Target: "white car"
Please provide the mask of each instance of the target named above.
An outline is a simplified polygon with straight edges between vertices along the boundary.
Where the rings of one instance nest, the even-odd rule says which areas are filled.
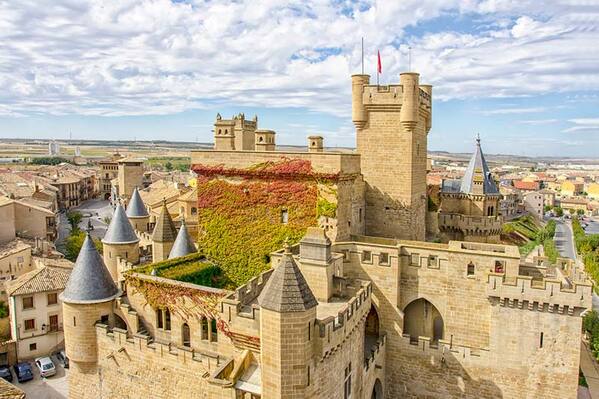
[[[41,377],[47,377],[52,376],[56,374],[56,369],[54,364],[50,358],[51,357],[41,357],[35,359],[35,363],[40,372]]]

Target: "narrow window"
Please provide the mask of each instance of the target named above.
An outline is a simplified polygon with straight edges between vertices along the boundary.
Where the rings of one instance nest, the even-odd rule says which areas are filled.
[[[470,276],[474,275],[475,271],[475,265],[471,262],[470,262],[467,267],[467,275]]]
[[[428,257],[428,266],[431,267],[435,267],[437,264],[437,256],[432,255]]]
[[[359,222],[362,222],[362,208],[359,208]]]
[[[379,256],[379,263],[382,265],[389,265],[389,254],[385,252],[381,252]]]
[[[187,347],[191,347],[191,338],[189,325],[185,322],[182,326],[182,342],[183,346]]]
[[[312,340],[311,339],[311,325],[309,321],[308,326],[308,341]]]
[[[29,350],[32,351],[38,350],[37,349],[37,344],[35,343],[31,343],[29,346]]]
[[[171,317],[169,309],[166,309],[165,312],[165,330],[171,330]]]
[[[350,399],[351,397],[351,372],[352,374],[351,365],[351,361],[345,369],[344,391],[344,399]]]
[[[362,261],[365,262],[372,262],[372,255],[371,251],[363,251],[362,254]]]
[[[201,322],[201,339],[204,340],[208,340],[208,322],[206,317],[202,317]]]
[[[216,342],[218,341],[217,330],[217,323],[215,319],[212,319],[211,322],[211,340],[212,342]]]
[[[73,317],[73,326],[76,327],[76,319],[77,318]]]
[[[281,210],[281,217],[280,217],[282,225],[283,224],[287,224],[288,222],[288,211],[286,209],[282,209],[284,210]]]
[[[162,329],[164,325],[163,314],[162,309],[157,309],[156,312],[156,314],[157,328]]]
[[[544,333],[542,332],[541,331],[540,336],[539,347],[542,348],[543,348],[543,343]]]
[[[310,367],[308,364],[307,369],[307,386],[311,385],[310,384]]]

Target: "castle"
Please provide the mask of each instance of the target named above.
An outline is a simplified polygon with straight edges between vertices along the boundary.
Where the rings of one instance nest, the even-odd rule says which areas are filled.
[[[133,191],[126,211],[118,205],[104,240],[103,259],[87,238],[62,297],[66,351],[71,361],[69,397],[74,398],[265,398],[576,398],[581,336],[581,313],[591,306],[591,282],[573,262],[561,258],[554,266],[541,256],[525,263],[516,247],[483,242],[453,241],[444,244],[425,242],[427,134],[431,127],[432,86],[420,84],[417,73],[402,73],[398,85],[369,85],[369,75],[352,75],[352,118],[356,127],[357,151],[353,153],[327,152],[321,136],[309,136],[307,152],[276,152],[276,132],[258,129],[258,120],[246,121],[243,113],[228,120],[216,116],[214,150],[192,151],[192,168],[198,176],[198,253],[183,224],[178,232],[165,206],[152,233],[133,228],[147,225],[146,214]],[[476,160],[455,201],[483,199],[485,217],[497,213],[488,171]],[[138,265],[140,252],[154,254],[151,265]],[[444,213],[469,214],[448,202]]]

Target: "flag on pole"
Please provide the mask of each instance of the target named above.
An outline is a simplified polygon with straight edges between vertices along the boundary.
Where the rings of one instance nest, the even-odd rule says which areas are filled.
[[[380,51],[377,51],[378,58],[377,69],[377,73],[380,74],[382,73],[382,65],[381,60]]]

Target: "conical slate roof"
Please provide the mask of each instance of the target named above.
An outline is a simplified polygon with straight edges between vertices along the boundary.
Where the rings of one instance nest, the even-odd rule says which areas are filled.
[[[137,187],[134,190],[126,211],[126,215],[130,218],[143,217],[148,217],[149,215],[145,205],[142,200]]]
[[[186,226],[183,220],[176,239],[170,252],[168,259],[171,259],[188,255],[197,252],[197,249],[188,233]]]
[[[96,248],[88,233],[85,239],[64,290],[60,297],[63,302],[72,303],[94,303],[105,302],[114,298],[120,294],[120,291],[115,284],[110,274]]]
[[[121,244],[137,242],[140,240],[135,233],[133,228],[121,204],[119,202],[115,210],[112,218],[102,242],[109,244]]]
[[[160,214],[156,222],[152,237],[152,240],[158,242],[174,242],[177,235],[177,231],[175,227],[174,223],[170,215],[166,206],[166,202],[163,202],[163,206]]]
[[[460,192],[468,194],[499,194],[499,191],[492,177],[481,148],[480,141],[480,137],[477,137],[476,142],[476,148],[463,177],[461,181]]]
[[[280,264],[275,270],[267,282],[258,299],[259,305],[263,308],[281,313],[290,312],[301,312],[316,307],[318,303],[287,246]]]

